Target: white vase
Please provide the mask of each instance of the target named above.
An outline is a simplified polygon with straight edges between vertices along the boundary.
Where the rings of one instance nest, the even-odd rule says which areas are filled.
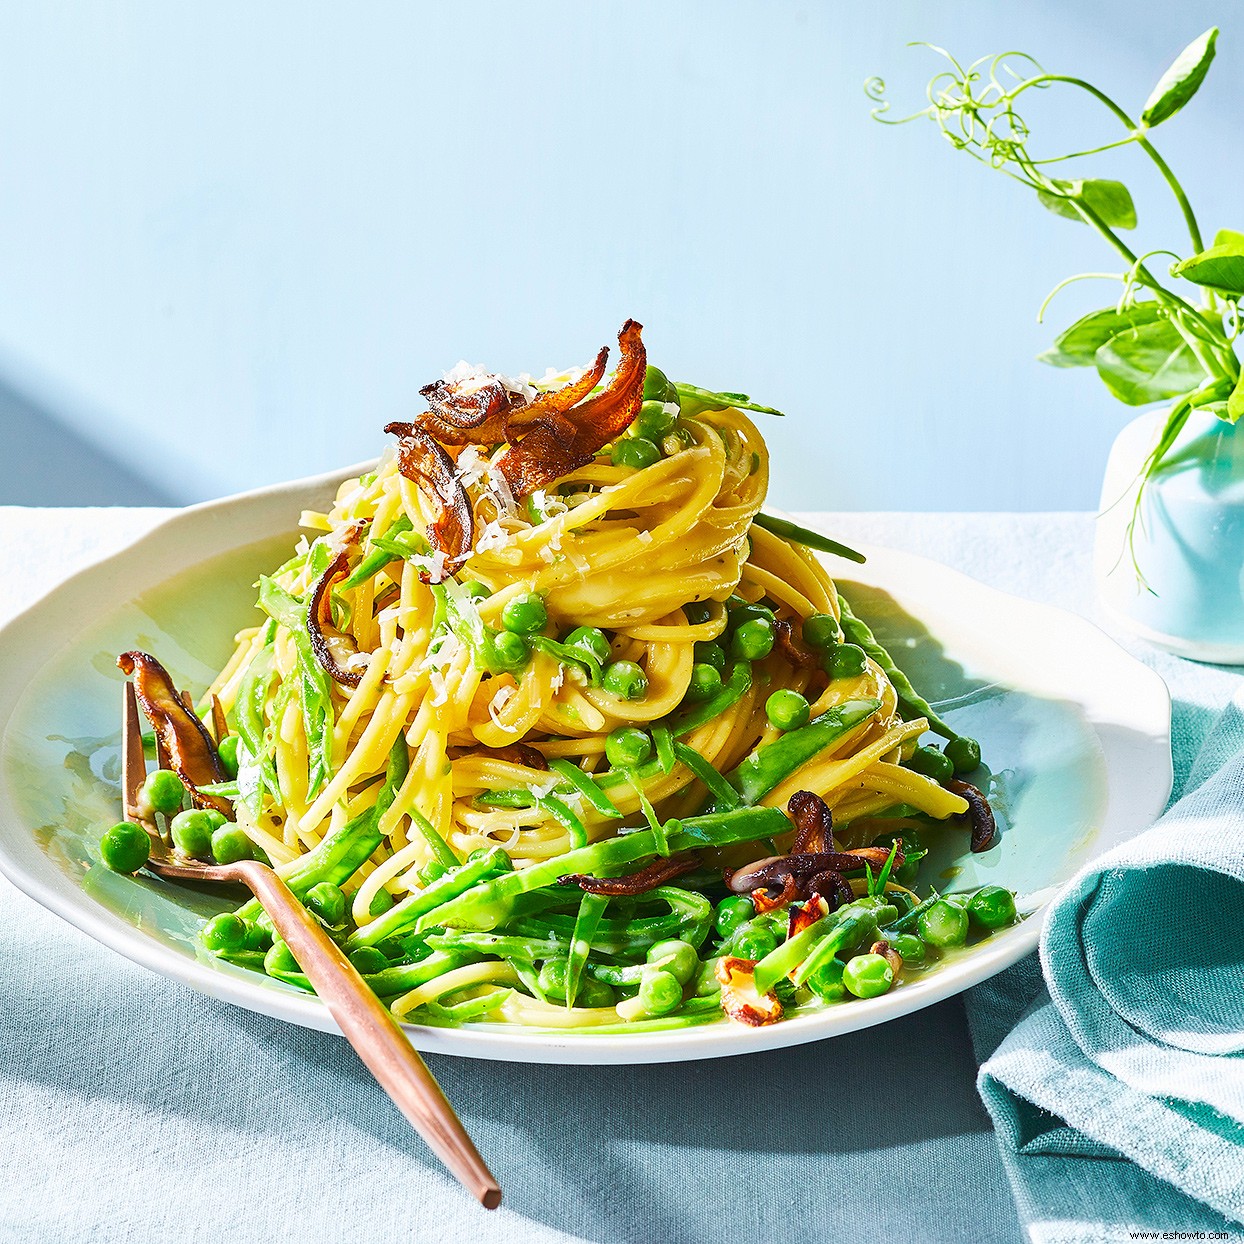
[[[1114,619],[1157,646],[1195,660],[1219,664],[1244,664],[1244,430],[1202,412],[1193,412],[1156,475],[1146,484],[1130,550],[1127,531],[1144,463],[1160,434],[1167,412],[1159,410],[1141,415],[1122,430],[1112,448],[1105,476],[1095,546],[1095,571],[1102,604]]]

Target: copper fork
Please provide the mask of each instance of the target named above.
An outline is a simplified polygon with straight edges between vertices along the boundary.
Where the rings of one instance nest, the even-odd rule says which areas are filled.
[[[126,681],[123,726],[123,793],[126,818],[144,826],[152,840],[152,853],[146,868],[163,877],[200,882],[240,882],[254,894],[347,1040],[394,1103],[448,1169],[488,1210],[498,1207],[502,1191],[437,1082],[392,1015],[321,926],[272,868],[252,859],[226,865],[209,865],[171,855],[153,822],[140,816],[136,797],[147,773],[134,687]]]

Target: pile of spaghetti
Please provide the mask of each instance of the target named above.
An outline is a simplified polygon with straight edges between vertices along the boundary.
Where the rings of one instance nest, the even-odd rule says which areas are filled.
[[[900,949],[929,913],[909,889],[931,825],[966,825],[982,850],[994,832],[984,799],[953,774],[976,767],[980,751],[937,719],[841,597],[812,549],[858,554],[760,511],[769,474],[766,445],[746,411],[776,414],[742,396],[672,383],[646,360],[638,323],[620,332],[620,364],[606,376],[606,349],[586,371],[515,380],[462,364],[422,392],[429,409],[385,430],[395,438],[376,470],[344,483],[328,513],[304,513],[296,555],[258,585],[265,624],[247,630],[202,702],[208,769],[181,773],[197,813],[230,820],[321,919],[397,1015],[428,1024],[476,1021],[630,1029],[698,1022],[722,1013],[751,1024],[879,988],[850,987],[866,966],[887,989],[904,970]],[[253,903],[206,926],[204,944],[224,958],[307,988],[296,962]],[[918,743],[930,725],[951,739],[944,752]],[[135,678],[160,679],[159,662],[143,657]]]

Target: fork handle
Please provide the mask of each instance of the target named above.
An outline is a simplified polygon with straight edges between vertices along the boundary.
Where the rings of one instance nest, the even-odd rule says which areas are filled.
[[[257,862],[248,861],[235,865],[238,876],[251,889],[345,1037],[394,1103],[453,1175],[489,1209],[498,1207],[502,1191],[430,1071],[391,1014],[324,930],[273,870]]]

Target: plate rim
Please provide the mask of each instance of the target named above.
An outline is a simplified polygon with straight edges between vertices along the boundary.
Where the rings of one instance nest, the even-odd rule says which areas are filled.
[[[665,1032],[602,1034],[501,1026],[445,1028],[403,1023],[412,1044],[425,1052],[526,1063],[614,1065],[670,1062],[740,1055],[822,1040],[901,1017],[961,993],[1000,972],[1037,948],[1052,895],[1024,922],[991,938],[961,959],[866,1004],[819,1011],[760,1028],[713,1022]],[[12,851],[7,828],[25,828],[0,767],[0,871],[23,893],[85,934],[136,963],[206,995],[264,1015],[325,1032],[340,1032],[319,999],[286,986],[252,981],[253,974],[225,965],[213,966],[181,954],[130,926],[76,887],[66,893],[30,868]],[[864,544],[860,547],[872,561],[918,578],[932,574],[969,594],[1000,598],[1024,612],[1057,619],[1132,673],[1130,727],[1136,728],[1142,702],[1145,710],[1138,731],[1155,755],[1129,791],[1107,785],[1107,808],[1124,795],[1131,803],[1128,832],[1096,847],[1083,863],[1146,829],[1165,807],[1173,784],[1170,693],[1163,679],[1087,618],[1046,603],[1012,595],[939,562],[906,551]],[[0,626],[0,656],[10,644],[30,641],[24,634],[40,616],[118,567],[144,555],[145,547],[194,533],[197,524],[206,523],[199,545],[222,514],[328,488],[371,468],[375,461],[258,488],[190,506],[168,515],[125,545],[82,566]],[[25,677],[0,683],[0,746],[4,741],[28,684],[62,648],[51,644]],[[243,546],[235,542],[194,555],[203,561]],[[1100,742],[1100,719],[1088,719]],[[56,864],[39,854],[55,878]]]

